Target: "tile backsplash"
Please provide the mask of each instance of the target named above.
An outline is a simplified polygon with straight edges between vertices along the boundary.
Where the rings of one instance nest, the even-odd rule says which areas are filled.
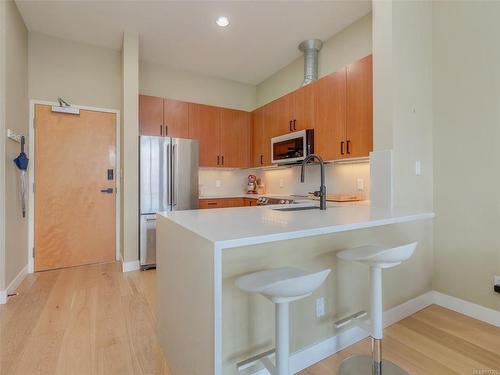
[[[286,168],[265,170],[259,169],[248,169],[244,170],[236,169],[217,169],[201,168],[199,172],[200,196],[213,196],[236,195],[246,192],[247,175],[254,174],[261,179],[265,186],[266,194],[287,195],[305,195],[309,192],[318,190],[320,181],[320,169],[318,165],[308,165],[306,171],[305,183],[300,183],[300,165]],[[339,164],[326,164],[326,183],[328,193],[342,194],[363,193],[368,197],[370,190],[370,163],[366,161],[357,163]]]
[[[305,172],[305,183],[300,183],[300,166],[294,166],[290,168],[274,170],[266,170],[261,172],[261,177],[266,186],[266,192],[271,194],[286,195],[296,194],[297,195],[307,195],[308,192],[312,192],[319,189],[320,181],[320,169],[319,165],[308,165]],[[369,195],[370,181],[370,171],[369,162],[362,163],[342,164],[335,164],[331,163],[326,165],[325,169],[327,193],[343,194],[362,193]]]
[[[246,192],[247,182],[247,176],[251,174],[258,175],[258,170],[246,169],[231,169],[209,168],[200,168],[199,173],[199,196],[213,196],[236,195],[242,194]]]

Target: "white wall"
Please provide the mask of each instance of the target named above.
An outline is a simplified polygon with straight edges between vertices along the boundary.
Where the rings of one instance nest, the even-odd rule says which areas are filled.
[[[497,189],[500,184],[499,162],[500,158],[500,50],[498,46],[500,31],[500,2],[477,1],[473,2],[434,2],[433,8],[434,130],[434,200],[436,214],[435,225],[435,262],[434,289],[500,311],[500,295],[493,292],[493,277],[500,274],[500,196]]]
[[[56,101],[59,96],[71,103],[82,105],[121,110],[121,93],[122,89],[121,76],[121,52],[76,42],[69,41],[37,33],[29,32],[29,98],[51,101]]]
[[[147,95],[158,96],[185,101],[218,106],[249,111],[253,110],[256,106],[256,86],[225,79],[205,76],[175,69],[167,66],[141,61],[140,64],[140,93]]]
[[[320,77],[336,71],[344,66],[372,53],[372,15],[368,14],[325,41],[323,46],[319,54],[319,61],[318,68]],[[303,56],[295,60],[262,82],[257,87],[257,106],[259,107],[275,99],[295,90],[301,86],[304,75],[304,69]]]
[[[19,144],[4,137],[7,127],[19,134],[27,135],[28,131],[28,32],[14,2],[7,1],[1,3],[2,13],[2,23],[4,42],[1,46],[3,50],[2,69],[2,98],[5,94],[4,103],[1,155],[4,155],[2,178],[2,187],[0,191],[5,200],[4,207],[0,204],[4,218],[4,224],[2,224],[2,237],[3,257],[0,267],[5,269],[0,272],[2,276],[0,282],[0,290],[7,287],[10,283],[27,264],[27,251],[28,233],[27,218],[22,218],[21,204],[19,192],[19,177],[17,169],[12,161],[20,152]]]

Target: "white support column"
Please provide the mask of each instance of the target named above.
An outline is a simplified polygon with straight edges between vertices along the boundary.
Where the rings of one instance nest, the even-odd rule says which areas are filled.
[[[121,181],[122,228],[121,235],[122,257],[124,262],[134,262],[138,260],[138,227],[139,207],[137,198],[139,194],[138,187],[138,156],[139,152],[138,141],[139,132],[138,127],[138,106],[139,84],[139,41],[138,34],[124,33],[123,37],[122,64],[123,84],[122,102],[121,157],[122,176]]]
[[[378,267],[373,267],[373,265],[370,269],[371,277],[371,309],[372,331],[372,337],[375,339],[383,339],[383,321],[382,290],[382,269]]]
[[[276,375],[289,375],[289,303],[277,303],[275,309],[276,339],[275,337],[276,345]]]
[[[382,373],[382,349],[383,327],[383,310],[382,287],[382,269],[373,265],[370,269],[371,281],[371,309],[372,331],[372,341],[373,375],[378,375]]]

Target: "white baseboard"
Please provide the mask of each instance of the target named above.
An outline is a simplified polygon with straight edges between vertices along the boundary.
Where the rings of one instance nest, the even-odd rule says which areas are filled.
[[[28,273],[28,265],[25,265],[23,268],[10,283],[5,290],[0,291],[0,304],[5,304],[7,301],[7,296],[10,294],[14,293],[22,282]]]
[[[140,264],[139,260],[135,260],[137,261],[129,261],[127,262],[123,261],[122,264],[122,271],[125,272],[137,271],[140,270]]]
[[[294,353],[290,357],[290,369],[292,373],[297,373],[334,354],[359,341],[368,337],[369,333],[357,327],[353,327],[343,331],[338,334],[323,341],[300,350]],[[434,292],[430,291],[424,294],[395,307],[384,312],[384,327],[388,326],[409,316],[434,303]],[[269,375],[266,369],[262,369],[252,375]]]
[[[500,327],[500,311],[492,309],[479,305],[451,296],[435,291],[434,292],[434,303],[438,305],[449,309],[495,326]]]

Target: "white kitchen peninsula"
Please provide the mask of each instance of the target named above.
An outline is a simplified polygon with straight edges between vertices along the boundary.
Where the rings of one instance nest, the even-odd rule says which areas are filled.
[[[334,269],[325,286],[312,296],[297,304],[291,311],[291,353],[308,348],[337,334],[332,323],[333,319],[368,307],[368,271],[362,265],[337,263],[335,252],[345,247],[369,243],[396,244],[419,240],[419,247],[410,262],[384,274],[385,308],[393,307],[431,290],[432,257],[430,244],[432,240],[425,235],[433,213],[403,211],[370,207],[368,203],[333,204],[325,211],[315,209],[300,211],[277,211],[275,206],[183,211],[159,214],[157,230],[157,295],[159,339],[172,375],[236,374],[236,363],[249,357],[272,348],[274,318],[273,305],[260,296],[248,295],[234,288],[234,279],[241,274],[267,268],[288,265],[314,270],[328,267]],[[315,299],[319,297],[326,297],[326,315],[318,318],[315,314]]]

